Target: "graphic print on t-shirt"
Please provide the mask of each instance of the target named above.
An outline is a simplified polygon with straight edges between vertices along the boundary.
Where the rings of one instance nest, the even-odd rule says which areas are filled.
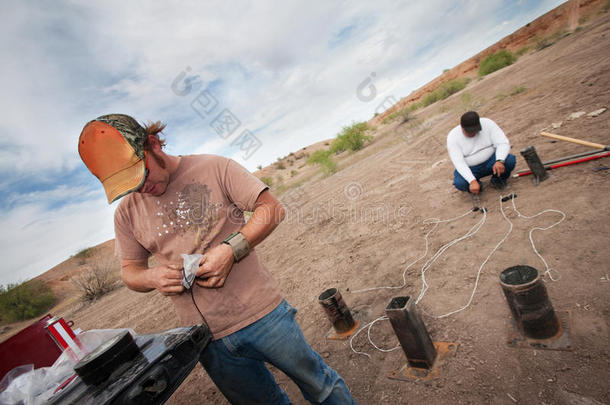
[[[199,183],[191,183],[184,186],[182,190],[176,193],[177,201],[170,201],[161,205],[160,201],[156,201],[160,209],[157,215],[161,220],[161,224],[157,228],[158,236],[161,237],[165,234],[176,233],[183,235],[187,233],[194,235],[193,243],[198,244],[203,241],[217,223],[218,219],[218,205],[210,202],[210,190],[207,185],[203,185]]]

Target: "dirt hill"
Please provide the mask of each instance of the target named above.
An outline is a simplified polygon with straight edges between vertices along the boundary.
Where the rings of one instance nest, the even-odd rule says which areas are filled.
[[[384,113],[374,119],[373,122],[378,124],[389,114],[421,99],[441,85],[454,79],[466,77],[472,78],[476,77],[480,63],[488,56],[503,49],[514,53],[531,49],[540,49],[551,45],[563,36],[576,30],[580,24],[588,20],[596,18],[603,9],[608,7],[608,3],[601,0],[579,0],[575,1],[569,1],[552,10],[482,51],[444,73],[430,82],[413,92]]]
[[[277,279],[288,301],[300,311],[296,316],[309,342],[346,380],[359,404],[446,403],[542,404],[609,403],[610,356],[608,247],[610,217],[608,159],[553,170],[549,179],[536,186],[526,177],[512,180],[503,194],[516,193],[516,207],[525,217],[543,213],[531,219],[518,215],[509,203],[504,203],[505,219],[500,210],[500,194],[485,183],[481,201],[488,213],[472,212],[473,200],[451,186],[453,168],[447,156],[444,139],[464,111],[474,108],[500,125],[508,136],[518,160],[516,171],[527,167],[518,152],[527,145],[534,145],[543,161],[588,150],[584,147],[566,142],[554,142],[539,135],[542,130],[609,145],[610,113],[568,119],[576,111],[592,112],[610,106],[610,15],[604,12],[561,36],[550,46],[530,50],[509,67],[470,82],[464,90],[416,112],[410,121],[376,125],[373,143],[357,153],[339,155],[339,172],[324,178],[314,166],[302,166],[305,156],[282,158],[284,168],[265,168],[257,175],[285,179],[272,187],[288,209],[287,219],[255,250]],[[403,351],[382,352],[369,345],[366,330],[353,340],[354,348],[371,356],[354,353],[347,341],[327,341],[330,324],[317,301],[320,292],[336,286],[357,318],[366,324],[380,317],[392,296],[418,297],[422,289],[421,267],[444,245],[463,235],[480,222],[479,232],[450,247],[431,264],[425,274],[429,287],[418,305],[433,340],[457,343],[457,353],[447,361],[439,379],[427,383],[390,380],[386,376],[406,363]],[[565,220],[549,230],[533,232],[533,244],[552,269],[555,282],[545,275],[545,284],[556,311],[569,318],[570,351],[555,351],[511,348],[506,343],[511,330],[509,309],[498,282],[498,274],[508,267],[524,263],[545,272],[545,265],[534,252],[529,238],[530,228],[547,228],[563,217],[558,211],[565,213]],[[82,329],[132,327],[140,334],[178,326],[170,301],[157,293],[139,294],[123,287],[84,308],[68,298],[51,312],[72,320]],[[199,365],[171,399],[171,404],[226,403]],[[63,292],[69,283],[67,279],[80,265],[74,257],[41,277]],[[398,342],[388,322],[382,320],[371,327],[371,340],[381,348],[394,348]],[[274,374],[296,404],[304,403],[295,385],[280,372]],[[427,256],[409,267],[426,250],[425,236],[433,226],[423,222],[426,218],[455,219],[441,224],[429,235]],[[403,271],[406,283],[402,288],[355,292],[365,288],[403,285]],[[443,318],[437,316],[465,307],[476,285],[472,301],[464,310]],[[103,254],[110,254],[112,244],[108,241]],[[477,279],[478,269],[490,254]]]

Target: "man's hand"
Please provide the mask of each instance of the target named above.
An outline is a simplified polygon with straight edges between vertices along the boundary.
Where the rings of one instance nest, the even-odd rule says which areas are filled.
[[[184,291],[184,287],[181,282],[183,276],[181,267],[174,265],[165,266],[161,265],[156,267],[146,270],[151,284],[165,296],[176,295],[180,294]]]
[[[493,166],[492,170],[494,175],[498,176],[498,177],[502,175],[505,171],[505,166],[502,162],[498,161],[493,165]]]
[[[469,191],[473,194],[478,194],[480,190],[480,185],[479,183],[476,179],[469,183]]]
[[[223,286],[234,262],[234,257],[232,247],[224,243],[221,244],[211,249],[205,254],[200,263],[196,281],[199,286],[209,288],[219,288]]]

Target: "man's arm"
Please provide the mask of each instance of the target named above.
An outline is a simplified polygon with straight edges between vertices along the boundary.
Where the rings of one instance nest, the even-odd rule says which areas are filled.
[[[164,266],[162,265],[151,268],[148,267],[148,259],[136,260],[123,259],[121,269],[121,277],[125,284],[132,290],[140,292],[148,292],[157,289],[164,295],[174,295],[182,293],[184,289],[181,283],[182,276],[182,272],[179,266]]]
[[[256,201],[254,211],[250,219],[240,231],[244,236],[248,242],[251,249],[264,240],[279,224],[285,218],[285,211],[282,205],[268,190],[264,190],[259,196]]]
[[[285,212],[282,205],[268,190],[264,190],[258,197],[255,203],[255,208],[252,215],[249,220],[239,232],[245,237],[251,249],[265,239],[277,226],[285,218]],[[204,255],[197,274],[197,282],[201,287],[218,288],[223,286],[234,262],[233,250],[229,245],[223,243],[211,249]]]
[[[471,170],[467,164],[461,149],[458,143],[452,137],[448,137],[447,144],[448,153],[451,160],[455,168],[466,181],[470,183],[475,180],[475,176],[473,175]]]
[[[509,153],[510,149],[510,143],[508,139],[502,129],[492,120],[488,118],[488,122],[491,133],[490,136],[492,143],[495,149],[496,160],[505,160]]]
[[[492,170],[493,174],[497,176],[501,176],[505,171],[505,165],[497,160],[505,160],[509,154],[510,148],[510,143],[508,139],[502,129],[492,120],[488,118],[488,122],[491,130],[490,138],[495,149],[495,157],[497,161],[494,164]]]

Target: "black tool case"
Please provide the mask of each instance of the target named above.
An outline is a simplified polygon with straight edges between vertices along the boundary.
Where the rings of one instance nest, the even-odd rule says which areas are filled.
[[[125,336],[118,336],[101,346],[75,366],[78,375],[68,384],[53,395],[47,403],[51,404],[160,404],[165,402],[186,378],[198,362],[200,354],[211,340],[212,336],[206,325],[197,325],[156,334],[135,336],[131,339]],[[134,350],[134,341],[139,350]]]

